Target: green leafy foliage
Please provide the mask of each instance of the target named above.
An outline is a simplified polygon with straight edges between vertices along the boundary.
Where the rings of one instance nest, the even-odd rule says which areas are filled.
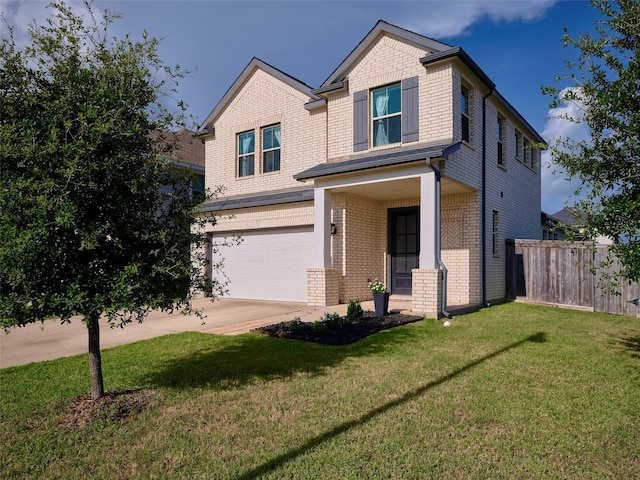
[[[368,285],[371,292],[375,294],[380,293],[386,293],[387,291],[386,287],[385,287],[384,283],[383,283],[377,279],[376,278],[374,282],[369,282]]]
[[[294,319],[289,322],[289,327],[293,330],[297,331],[302,329],[304,325],[300,317],[295,317]]]
[[[340,330],[343,326],[343,319],[337,312],[331,313],[326,312],[319,320],[313,322],[312,327],[313,331],[317,333],[323,332],[327,330]]]
[[[587,33],[575,39],[567,30],[563,38],[564,45],[576,48],[580,52],[577,62],[566,62],[569,73],[556,77],[558,81],[569,82],[569,88],[544,87],[542,91],[553,97],[552,108],[574,101],[580,108],[580,117],[565,115],[561,118],[588,127],[588,137],[583,140],[563,138],[550,147],[553,160],[571,176],[580,180],[583,185],[576,192],[578,210],[582,213],[579,234],[583,237],[594,238],[600,235],[616,240],[616,244],[611,247],[611,253],[618,257],[623,265],[622,276],[634,281],[640,280],[640,81],[640,3],[634,0],[592,0],[592,5],[602,13],[602,19],[598,21],[594,35]]]
[[[359,301],[350,299],[347,307],[347,320],[351,323],[358,323],[362,318],[363,314],[363,310]]]
[[[318,321],[314,321],[312,327],[314,332],[318,333],[323,332],[325,331],[327,327],[324,321],[322,320],[316,320]]]
[[[157,55],[158,41],[143,34],[141,41],[107,37],[109,28],[115,17],[106,12],[100,22],[96,21],[89,1],[85,2],[89,20],[75,14],[63,1],[54,1],[49,7],[54,15],[43,25],[30,26],[30,44],[21,49],[10,32],[0,39],[0,275],[0,321],[3,327],[18,326],[56,316],[67,322],[72,315],[81,314],[90,330],[90,345],[98,348],[97,319],[105,312],[111,324],[122,326],[133,320],[142,321],[149,309],[191,311],[191,296],[199,290],[221,294],[225,287],[206,278],[208,238],[201,232],[207,223],[215,223],[215,217],[198,217],[198,204],[204,199],[192,197],[189,176],[163,160],[175,150],[176,143],[170,131],[186,124],[185,105],[167,106],[184,71],[166,66]]]
[[[343,324],[343,319],[337,312],[331,313],[326,312],[322,320],[327,329],[332,330],[338,330],[342,328]]]

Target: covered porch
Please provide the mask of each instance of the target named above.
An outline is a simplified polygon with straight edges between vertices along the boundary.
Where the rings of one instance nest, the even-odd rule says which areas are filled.
[[[449,305],[471,304],[474,300],[472,279],[475,275],[468,240],[480,233],[466,230],[465,217],[472,230],[479,222],[468,222],[469,218],[477,215],[477,192],[466,186],[440,176],[439,166],[447,153],[436,149],[428,156],[421,152],[422,158],[397,164],[376,166],[371,168],[345,169],[344,162],[332,165],[333,171],[324,167],[323,175],[314,177],[314,244],[313,262],[307,272],[307,302],[314,307],[348,302],[349,298],[364,301],[373,298],[367,283],[376,279],[383,281],[394,298],[411,300],[412,310],[437,319]],[[448,262],[454,263],[446,269]]]

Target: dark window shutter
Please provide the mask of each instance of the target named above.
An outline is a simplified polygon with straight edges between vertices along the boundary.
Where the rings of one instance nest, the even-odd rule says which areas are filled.
[[[419,140],[419,106],[418,83],[419,78],[417,76],[402,80],[402,142],[405,143]]]
[[[354,135],[353,148],[354,152],[365,150],[368,148],[368,91],[364,90],[353,93],[354,103],[353,131]]]

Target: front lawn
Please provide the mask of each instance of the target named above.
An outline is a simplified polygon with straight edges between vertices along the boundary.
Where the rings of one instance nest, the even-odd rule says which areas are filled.
[[[0,370],[0,478],[85,478],[108,479],[190,478],[213,479],[335,479],[568,478],[573,479],[640,478],[640,319],[508,303],[454,319],[450,328],[429,319],[378,333],[348,346],[330,346],[253,334],[225,337],[199,333],[176,334],[105,350],[102,355],[106,390],[119,392],[111,404],[87,422],[69,422],[71,408],[89,388],[86,355]],[[145,398],[131,409],[128,398]]]

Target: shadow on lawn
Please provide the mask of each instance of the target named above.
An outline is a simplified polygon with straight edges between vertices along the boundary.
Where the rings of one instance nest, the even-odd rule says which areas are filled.
[[[491,359],[528,342],[539,343],[547,342],[545,332],[539,332],[514,343],[469,363],[461,368],[406,393],[401,397],[372,410],[358,418],[344,423],[310,440],[301,446],[283,454],[266,463],[262,464],[241,476],[237,479],[244,480],[255,479],[276,469],[299,456],[304,454],[321,444],[360,425],[364,424],[378,416],[392,409],[408,402],[422,395],[432,388],[451,380],[458,376]]]
[[[636,358],[640,358],[640,336],[631,336],[627,337],[620,338],[620,342],[625,349],[629,351],[632,356]]]
[[[161,366],[141,380],[146,384],[180,389],[198,387],[208,387],[216,389],[236,388],[249,383],[256,378],[267,380],[286,377],[299,373],[306,373],[312,375],[321,375],[327,370],[339,364],[347,358],[359,357],[382,354],[386,351],[416,338],[411,331],[401,327],[397,327],[373,335],[353,344],[342,346],[329,346],[309,342],[275,338],[261,334],[240,335],[231,337],[221,337],[211,336],[211,346],[192,353],[187,356],[167,356]]]

